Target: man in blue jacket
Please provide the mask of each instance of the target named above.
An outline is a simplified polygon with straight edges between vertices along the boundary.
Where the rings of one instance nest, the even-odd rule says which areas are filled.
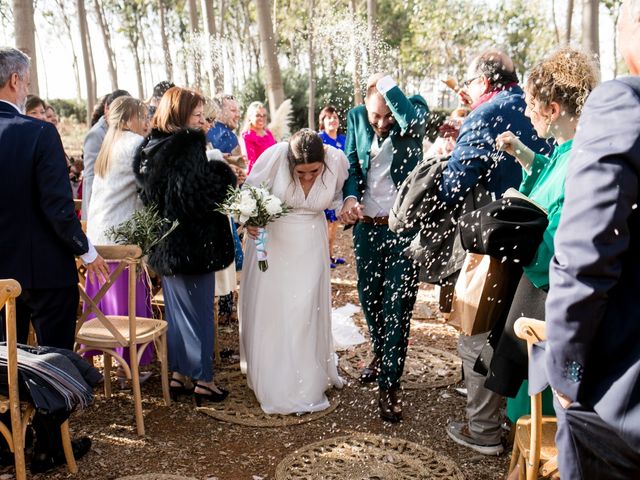
[[[640,112],[640,0],[626,0],[622,8],[618,29],[620,50],[632,76],[603,83],[594,90],[587,101],[580,119],[566,178],[565,201],[562,216],[555,239],[555,255],[550,266],[550,288],[546,303],[546,349],[532,359],[530,388],[536,391],[537,374],[544,372],[555,394],[555,408],[558,420],[557,442],[561,477],[569,479],[640,479],[640,307],[638,303],[640,286]]]
[[[399,186],[422,158],[422,142],[426,129],[427,104],[421,96],[406,97],[390,76],[378,74],[369,78],[364,104],[354,108],[348,113],[346,147],[345,152],[350,163],[349,174],[343,190],[345,201],[340,216],[345,223],[355,223],[354,236],[359,297],[370,332],[374,357],[359,379],[364,383],[377,381],[380,389],[379,398],[380,415],[384,421],[397,422],[402,419],[402,407],[399,388],[407,350],[411,315],[417,293],[418,266],[402,254],[412,238],[398,236],[388,228],[388,214],[395,200]]]
[[[474,186],[481,184],[490,192],[494,199],[500,198],[509,187],[519,187],[522,179],[522,169],[513,157],[497,150],[495,146],[496,136],[507,130],[512,131],[529,147],[536,152],[548,153],[549,146],[536,136],[530,121],[524,114],[526,107],[523,91],[518,84],[518,78],[512,61],[504,52],[489,50],[479,55],[470,63],[467,73],[467,80],[463,82],[463,97],[473,110],[464,121],[450,159],[443,172],[438,194],[439,199],[447,204],[461,203]],[[458,349],[463,365],[467,390],[467,421],[451,421],[447,428],[447,434],[456,442],[486,455],[496,455],[502,453],[500,409],[504,399],[484,386],[486,378],[473,370],[477,358],[487,339],[488,333],[470,336],[460,335]]]

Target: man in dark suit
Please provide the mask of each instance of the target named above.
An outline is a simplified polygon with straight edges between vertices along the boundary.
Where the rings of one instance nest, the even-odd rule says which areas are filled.
[[[378,74],[369,79],[364,105],[353,108],[348,115],[346,154],[350,164],[349,175],[343,190],[345,201],[340,216],[345,223],[357,223],[354,229],[354,245],[358,278],[358,293],[371,336],[374,358],[359,378],[364,382],[377,381],[380,388],[379,401],[380,414],[383,420],[396,422],[402,419],[402,408],[399,390],[407,349],[411,315],[417,293],[418,267],[402,254],[412,238],[398,236],[389,229],[388,216],[401,183],[422,158],[422,142],[426,129],[427,103],[421,96],[406,97],[391,77]]]
[[[0,202],[3,206],[0,211],[0,278],[13,278],[22,285],[22,293],[17,302],[18,342],[26,343],[30,321],[41,345],[72,349],[74,344],[76,315],[78,303],[77,276],[74,255],[81,256],[91,273],[109,274],[107,266],[88,241],[74,212],[74,207],[64,153],[59,135],[52,124],[22,115],[29,84],[29,58],[20,51],[12,48],[0,48]]]
[[[23,115],[29,84],[29,58],[17,49],[0,46],[0,203],[0,212],[0,278],[14,278],[22,285],[22,293],[16,302],[18,342],[26,344],[30,322],[33,325],[40,345],[72,349],[74,344],[76,317],[78,305],[77,276],[74,255],[80,255],[91,274],[108,278],[108,267],[87,239],[75,214],[64,152],[59,135],[52,124]],[[37,412],[32,421],[36,440],[30,466],[32,474],[45,472],[65,462],[60,435],[60,426],[71,412],[52,415]],[[89,438],[83,437],[72,442],[74,456],[79,459],[90,450],[91,442]]]
[[[555,394],[555,407],[558,419],[557,442],[561,477],[569,479],[640,479],[640,306],[638,300],[640,287],[640,114],[640,0],[626,0],[622,8],[618,29],[620,49],[632,75],[604,83],[595,89],[587,101],[578,125],[566,178],[564,210],[555,239],[555,256],[550,265],[550,288],[546,303],[546,349],[533,358],[530,370],[531,388],[536,389],[536,373],[544,371]]]

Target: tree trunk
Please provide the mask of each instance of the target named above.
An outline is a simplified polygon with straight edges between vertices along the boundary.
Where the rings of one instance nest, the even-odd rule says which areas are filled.
[[[582,48],[599,57],[599,0],[583,0],[582,9]]]
[[[571,41],[572,22],[573,18],[574,8],[574,0],[567,0],[567,8],[565,34],[565,44],[569,45]]]
[[[224,81],[222,61],[222,54],[221,43],[217,37],[214,8],[212,0],[202,0],[202,9],[205,20],[204,25],[207,38],[207,53],[209,61],[208,72],[210,90],[211,96],[215,93],[221,93],[224,87]]]
[[[271,114],[273,115],[277,109],[284,100],[284,91],[280,68],[278,62],[276,51],[276,45],[269,5],[269,0],[256,0],[257,18],[258,25],[261,44],[261,49],[266,69],[265,85],[267,92]]]
[[[37,69],[37,60],[35,42],[35,30],[33,0],[13,0],[14,27],[16,43],[16,48],[31,58],[29,73],[30,73],[30,86],[29,91],[39,96],[39,87]]]
[[[315,109],[316,105],[315,98],[316,94],[315,75],[315,60],[313,40],[314,30],[313,24],[311,21],[315,12],[315,0],[309,0],[308,43],[309,70],[308,75],[308,128],[314,130],[316,129],[315,120]]]
[[[160,29],[162,48],[164,53],[165,67],[165,75],[167,81],[172,81],[173,77],[173,65],[170,51],[169,42],[166,29],[165,8],[164,4],[164,0],[157,0],[157,5],[160,22]]]
[[[359,105],[363,103],[363,101],[360,84],[361,83],[360,76],[360,60],[358,48],[358,45],[353,45],[352,49],[354,57],[353,84],[354,90],[354,105]],[[353,20],[355,21],[357,17],[357,5],[356,0],[350,0],[350,12]]]
[[[112,90],[116,90],[118,88],[117,67],[116,56],[111,44],[111,38],[109,28],[106,21],[104,9],[99,0],[94,0],[94,7],[102,35],[105,49],[107,56],[109,73],[110,77]]]
[[[84,0],[76,0],[79,25],[81,46],[82,48],[83,62],[85,73],[85,78],[87,93],[87,117],[86,121],[87,125],[90,125],[92,113],[93,112],[96,96],[94,83],[92,78],[90,52],[88,42],[88,32],[86,20],[86,13]]]
[[[376,36],[377,0],[367,0],[367,9],[368,41],[368,48],[369,70],[371,71],[375,69],[377,64],[377,55],[375,38]]]
[[[193,64],[194,82],[193,86],[197,89],[201,90],[202,86],[200,63],[201,59],[196,52],[199,52],[201,47],[198,43],[197,35],[200,30],[199,27],[197,5],[196,0],[188,0],[189,11],[190,29],[191,36],[190,40],[192,53],[193,52],[191,60]]]
[[[71,49],[72,56],[74,77],[76,85],[76,99],[79,104],[82,98],[80,76],[78,58],[74,43],[71,22],[67,13],[64,7],[64,0],[56,0],[57,5],[60,10],[62,17],[62,19]]]
[[[556,42],[558,44],[560,44],[560,35],[557,23],[556,17],[555,0],[551,0],[551,10],[552,20],[554,31]]]

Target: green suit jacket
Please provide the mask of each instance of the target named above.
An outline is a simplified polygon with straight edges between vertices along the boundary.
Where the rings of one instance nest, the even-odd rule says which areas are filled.
[[[393,181],[398,187],[421,160],[423,156],[423,148],[422,143],[426,130],[428,107],[425,99],[418,95],[408,98],[404,94],[396,85],[384,95],[385,100],[390,109],[395,120],[395,124],[391,130],[390,135],[394,153],[390,173]],[[349,161],[349,176],[343,188],[344,197],[353,196],[361,200],[365,189],[369,164],[371,146],[375,133],[368,120],[367,112],[364,104],[349,110],[347,125],[347,135],[345,153]]]

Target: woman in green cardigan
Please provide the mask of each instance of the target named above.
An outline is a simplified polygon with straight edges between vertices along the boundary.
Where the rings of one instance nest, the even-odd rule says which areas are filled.
[[[588,55],[565,46],[554,53],[533,68],[527,81],[525,115],[529,117],[538,135],[546,139],[553,138],[556,144],[553,154],[549,157],[535,153],[522,143],[514,133],[507,131],[496,138],[496,147],[514,156],[523,167],[523,179],[519,191],[547,210],[549,224],[532,262],[523,267],[523,274],[514,297],[504,329],[501,333],[492,332],[495,347],[486,384],[488,388],[509,398],[507,402],[507,414],[514,423],[520,415],[529,413],[529,401],[527,391],[527,354],[525,342],[516,337],[513,328],[515,322],[521,315],[544,320],[546,298],[549,285],[549,265],[554,253],[553,240],[559,221],[564,200],[564,182],[572,144],[581,110],[589,94],[597,83],[598,73],[594,63]],[[549,391],[546,396],[545,409],[553,415],[552,398]]]

